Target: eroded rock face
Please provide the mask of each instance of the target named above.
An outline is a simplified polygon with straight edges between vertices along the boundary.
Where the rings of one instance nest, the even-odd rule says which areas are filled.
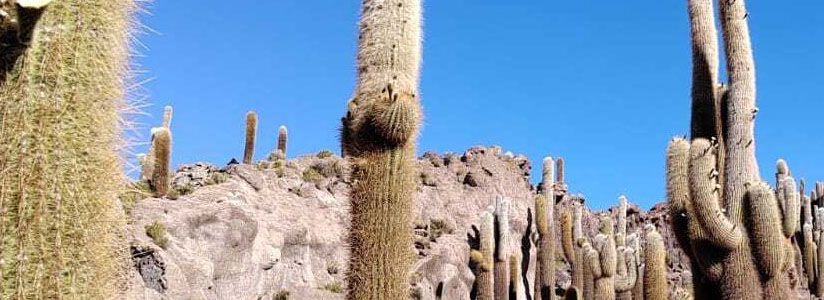
[[[135,265],[127,298],[152,299],[273,299],[276,294],[288,290],[290,299],[344,299],[347,254],[348,198],[347,162],[337,157],[320,158],[312,156],[288,161],[267,161],[252,165],[233,165],[224,170],[204,164],[180,167],[173,184],[194,186],[194,192],[174,200],[150,198],[139,201],[132,211],[133,259]],[[510,198],[511,249],[522,256],[522,291],[532,292],[535,254],[533,209],[535,189],[530,183],[531,163],[523,156],[516,156],[497,147],[474,147],[462,155],[427,153],[418,161],[419,179],[414,222],[415,242],[409,247],[417,256],[411,276],[411,292],[421,299],[471,299],[474,277],[469,267],[470,238],[482,212],[493,203],[496,194]],[[629,229],[631,233],[645,222],[654,222],[669,246],[674,246],[664,207],[657,207],[647,214],[633,205],[628,216]],[[168,244],[162,249],[146,234],[144,226],[156,221],[165,225]],[[608,212],[584,212],[584,230],[594,236],[597,229],[597,216],[612,213]],[[689,265],[680,251],[672,247],[669,260],[672,270],[684,270]],[[568,266],[560,262],[557,278],[560,288],[569,285]],[[585,202],[581,195],[568,195],[557,205],[557,214],[573,202]],[[209,179],[217,172],[228,174],[228,180],[217,184]],[[560,241],[555,241],[560,254]]]

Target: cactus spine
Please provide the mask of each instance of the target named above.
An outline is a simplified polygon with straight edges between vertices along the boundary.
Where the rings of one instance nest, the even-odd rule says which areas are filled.
[[[386,300],[408,298],[408,274],[411,262],[413,240],[411,218],[416,173],[415,168],[416,142],[421,113],[417,90],[421,57],[421,0],[364,0],[362,4],[358,48],[357,86],[345,116],[342,120],[341,144],[344,154],[351,162],[351,178],[353,182],[350,194],[350,229],[349,242],[351,254],[347,276],[349,300]]]
[[[257,114],[253,111],[249,111],[246,115],[245,130],[245,143],[243,159],[243,164],[251,164],[253,160],[254,154],[254,150],[256,141],[257,129],[258,118]]]
[[[288,132],[286,126],[280,126],[279,131],[278,137],[277,150],[281,156],[285,159],[285,158],[287,154],[287,144]]]
[[[662,237],[652,225],[647,225],[646,244],[644,249],[645,253],[645,260],[646,266],[643,279],[644,285],[644,298],[647,300],[664,300],[668,299],[667,273],[666,258],[666,251]]]
[[[122,279],[121,271],[125,268],[124,244],[121,239],[125,227],[117,198],[126,182],[119,152],[123,147],[121,113],[130,109],[124,99],[128,77],[129,35],[135,3],[129,0],[61,0],[39,9],[49,1],[17,1],[23,8],[5,1],[13,10],[5,12],[21,17],[14,25],[0,29],[5,37],[9,34],[20,38],[12,41],[4,39],[0,47],[0,175],[0,299],[116,299]]]
[[[475,268],[475,283],[477,291],[476,299],[481,300],[490,300],[494,299],[494,276],[493,272],[494,264],[495,238],[495,232],[494,217],[492,211],[487,211],[482,214],[480,228],[478,235],[479,241],[479,249],[470,251],[470,259]]]
[[[154,137],[152,150],[153,148],[154,165],[152,173],[151,185],[154,197],[162,197],[167,194],[170,186],[170,159],[172,139],[171,138],[171,131],[164,127],[156,129]]]
[[[555,277],[554,226],[554,187],[555,183],[554,178],[554,160],[550,157],[546,157],[543,162],[543,174],[541,185],[542,194],[537,196],[535,205],[536,223],[537,230],[539,235],[536,265],[535,294],[534,299],[555,299],[554,291]]]
[[[668,170],[668,184],[671,208],[686,213],[687,224],[674,225],[689,227],[687,238],[679,237],[682,246],[701,271],[694,276],[704,278],[694,281],[697,298],[711,299],[719,296],[698,294],[707,293],[715,286],[720,286],[720,299],[776,299],[789,298],[790,288],[786,272],[780,272],[788,259],[782,232],[782,214],[772,193],[765,193],[759,177],[755,154],[754,132],[755,104],[755,74],[744,0],[731,1],[719,0],[720,16],[723,31],[729,86],[724,90],[717,87],[717,51],[712,0],[688,0],[692,28],[693,60],[692,115],[691,146],[679,139],[672,142],[668,151],[668,168],[679,168]],[[748,209],[757,209],[758,214],[747,214]],[[778,241],[761,239],[767,237],[778,237]],[[765,245],[777,246],[770,250]]]

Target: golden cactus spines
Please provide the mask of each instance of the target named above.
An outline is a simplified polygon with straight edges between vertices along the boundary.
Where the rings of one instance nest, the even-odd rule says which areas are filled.
[[[645,299],[650,300],[667,300],[669,293],[667,279],[666,251],[663,239],[654,226],[648,225],[646,229],[646,243],[644,248],[645,256],[645,270],[643,279],[645,288],[644,286]]]
[[[119,207],[118,195],[127,184],[120,151],[125,147],[122,135],[125,126],[123,113],[132,109],[124,99],[129,81],[129,38],[136,6],[134,1],[80,0],[43,1],[39,0],[17,1],[2,1],[14,10],[5,12],[19,16],[14,28],[2,28],[3,34],[16,35],[19,39],[0,43],[0,140],[0,240],[0,299],[117,299],[120,285],[125,281],[121,272],[127,267],[127,246],[122,239],[125,233],[124,217]]]
[[[254,111],[250,111],[246,113],[245,132],[245,142],[243,160],[243,164],[252,164],[254,153],[255,144],[256,144],[258,116]]]
[[[277,145],[277,149],[280,153],[285,158],[287,154],[287,146],[288,132],[286,126],[280,126],[279,129]]]
[[[154,165],[152,173],[151,186],[154,197],[163,197],[167,195],[170,187],[170,159],[172,142],[171,131],[164,127],[161,127],[156,130],[153,143],[154,159]]]

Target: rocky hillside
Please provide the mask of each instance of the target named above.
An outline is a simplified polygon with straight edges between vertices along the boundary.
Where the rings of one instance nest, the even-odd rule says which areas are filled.
[[[129,296],[138,299],[343,299],[344,280],[347,258],[346,237],[348,217],[348,197],[347,162],[326,152],[316,155],[285,161],[262,161],[254,165],[230,165],[224,168],[201,164],[183,166],[176,172],[173,182],[176,192],[168,198],[148,198],[139,200],[130,208],[133,264]],[[460,155],[427,153],[417,161],[420,172],[415,227],[416,240],[414,246],[417,258],[411,280],[413,297],[417,299],[470,299],[474,277],[469,267],[470,238],[482,212],[500,195],[511,199],[511,229],[513,238],[511,248],[521,252],[524,291],[532,291],[535,254],[532,210],[535,187],[528,181],[532,166],[526,157],[505,153],[498,147],[475,147]],[[683,271],[689,267],[686,258],[677,247],[669,229],[665,206],[659,205],[647,213],[631,205],[628,215],[629,232],[638,231],[643,223],[654,223],[665,238],[669,251],[671,287],[680,286]],[[595,235],[599,215],[614,214],[615,209],[601,212],[584,212],[583,224],[586,231]],[[564,289],[569,283],[568,267],[559,253],[558,286]],[[556,213],[575,203],[587,202],[581,195],[567,195],[559,202]],[[556,241],[560,253],[560,242]]]

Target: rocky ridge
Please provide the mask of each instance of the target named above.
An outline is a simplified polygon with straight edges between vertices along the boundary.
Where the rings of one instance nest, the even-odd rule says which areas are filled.
[[[348,218],[348,183],[346,161],[327,152],[288,160],[262,161],[252,165],[233,164],[223,168],[201,163],[183,166],[174,174],[173,187],[183,194],[175,199],[146,198],[137,202],[131,210],[130,229],[133,241],[131,247],[133,265],[127,297],[138,299],[275,299],[288,293],[288,299],[343,299],[345,287],[344,277],[347,258],[346,237]],[[414,252],[417,258],[411,280],[411,298],[416,299],[471,299],[474,277],[469,267],[470,236],[482,213],[500,195],[511,199],[511,233],[515,238],[509,248],[522,252],[523,291],[531,291],[535,259],[533,209],[535,188],[528,180],[533,167],[526,157],[503,152],[499,147],[474,147],[460,155],[427,153],[416,162],[419,170],[415,226]],[[677,246],[669,226],[666,205],[659,204],[646,212],[631,204],[627,217],[629,233],[640,230],[644,223],[655,224],[667,244],[671,289],[689,280],[682,278],[690,263]],[[584,209],[583,228],[592,236],[596,234],[599,215],[618,213],[614,207],[606,211],[594,212]],[[568,267],[561,254],[558,258],[557,285],[561,289],[569,285]],[[575,203],[587,203],[582,195],[567,195],[557,204],[556,213],[565,210]],[[150,236],[147,229],[152,225],[163,227],[165,234]],[[560,238],[560,227],[556,222],[556,238]],[[555,241],[560,254],[560,241]]]

